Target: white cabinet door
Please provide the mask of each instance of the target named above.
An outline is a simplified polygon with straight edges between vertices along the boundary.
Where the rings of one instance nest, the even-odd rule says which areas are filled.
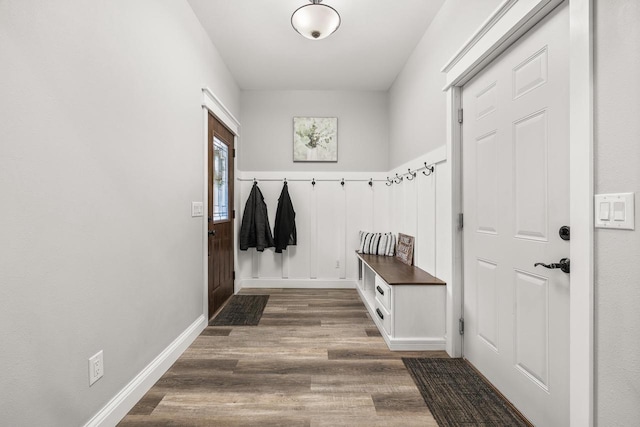
[[[541,426],[568,426],[569,275],[558,269],[534,268],[536,262],[553,263],[569,256],[570,243],[561,239],[558,232],[561,226],[569,225],[569,104],[568,56],[569,30],[568,6],[565,2],[463,87],[464,124],[463,131],[464,280],[464,313],[465,321],[464,354],[503,394],[535,424]]]

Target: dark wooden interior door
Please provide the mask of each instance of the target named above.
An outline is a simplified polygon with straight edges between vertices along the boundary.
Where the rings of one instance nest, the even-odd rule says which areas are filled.
[[[208,297],[209,319],[234,292],[234,232],[233,228],[234,214],[233,197],[234,167],[234,135],[218,120],[210,114],[208,124],[208,225]]]

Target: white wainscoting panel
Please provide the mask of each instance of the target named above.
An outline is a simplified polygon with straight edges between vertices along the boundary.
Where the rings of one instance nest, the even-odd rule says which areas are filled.
[[[389,187],[390,191],[390,199],[388,208],[389,210],[389,216],[391,231],[396,234],[406,229],[405,224],[405,215],[403,214],[404,206],[404,180],[399,184],[394,184]],[[395,174],[391,175],[395,177]]]
[[[389,188],[385,183],[378,182],[373,187],[373,223],[370,231],[377,230],[384,230],[384,232],[390,232],[391,221],[390,216],[391,211],[390,206],[390,196],[391,196]]]
[[[276,254],[272,248],[259,255],[259,272],[258,277],[273,278],[282,278],[282,254]],[[269,222],[272,232],[275,222],[275,217],[278,199],[283,186],[283,182],[264,182],[259,186],[262,193],[267,204],[267,209]]]
[[[417,231],[415,244],[414,253],[415,264],[419,266],[426,271],[431,272],[435,272],[435,231],[436,225],[435,198],[436,182],[435,173],[427,177],[421,174],[417,178],[417,204],[416,208],[417,212]]]
[[[451,214],[450,209],[446,202],[451,191],[450,181],[446,177],[450,176],[450,166],[449,162],[441,162],[436,165],[434,175],[436,190],[435,198],[436,218],[435,239],[436,251],[435,268],[432,274],[444,281],[449,283],[451,280],[451,246],[451,228],[439,225],[442,224],[450,224],[449,219]]]
[[[317,240],[318,244],[317,251],[317,258],[311,262],[317,262],[319,278],[337,279],[344,278],[342,271],[345,262],[344,257],[346,211],[345,188],[336,182],[317,182],[314,190],[317,195]]]
[[[238,270],[236,272],[236,276],[239,278],[253,278],[253,260],[252,253],[256,250],[252,249],[245,251],[239,251],[239,235],[234,237],[236,237],[236,262]],[[252,186],[252,182],[238,181],[235,184],[236,191],[238,194],[237,200],[239,200],[242,205],[235,206],[236,212],[237,229],[240,230],[246,202]]]
[[[359,245],[359,231],[379,231],[374,226],[374,218],[376,211],[387,210],[385,209],[376,209],[374,202],[374,193],[382,192],[387,193],[384,183],[376,183],[370,187],[367,182],[355,182],[345,185],[346,197],[346,264],[346,278],[358,278],[358,260],[355,254],[355,250]],[[385,231],[380,228],[380,232]]]
[[[409,180],[405,175],[405,179],[399,187],[403,190],[402,194],[403,202],[402,212],[398,213],[403,216],[403,233],[415,237],[417,236],[417,218],[419,215],[417,208],[417,195],[418,179],[417,175],[413,180]]]
[[[288,182],[290,198],[291,197],[296,216],[297,245],[288,247],[283,253],[282,257],[288,261],[288,279],[309,279],[309,269],[311,242],[311,208],[310,199],[315,196],[311,190],[311,184],[304,182]]]

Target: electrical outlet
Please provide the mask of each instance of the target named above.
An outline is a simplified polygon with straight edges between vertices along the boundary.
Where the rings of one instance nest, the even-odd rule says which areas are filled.
[[[89,385],[92,385],[103,376],[104,372],[103,355],[103,351],[101,350],[89,359]]]

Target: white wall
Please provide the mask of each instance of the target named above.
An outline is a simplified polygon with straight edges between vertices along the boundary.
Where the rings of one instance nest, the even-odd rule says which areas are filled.
[[[267,179],[288,179],[288,187],[296,214],[297,244],[277,255],[272,248],[260,253],[252,249],[238,252],[238,276],[241,287],[265,286],[280,287],[352,286],[358,275],[355,251],[358,247],[360,230],[378,232],[400,232],[416,237],[415,264],[446,281],[449,262],[445,256],[437,257],[437,253],[447,253],[447,240],[441,229],[436,230],[436,224],[449,214],[443,194],[448,190],[445,146],[441,147],[392,171],[382,173],[276,172],[241,172],[241,178],[249,181],[239,181],[241,206],[238,212],[242,213],[252,185],[251,178],[264,179],[258,183],[267,204],[270,224],[273,229],[278,198],[283,186],[282,181],[267,181]],[[426,163],[435,165],[436,171],[429,177],[419,173],[414,180],[405,179],[399,184],[386,186],[386,177],[406,173],[408,168],[416,170]],[[346,178],[345,186],[340,185],[340,178]],[[371,187],[367,181],[371,178],[376,179]],[[309,182],[313,177],[316,181],[315,187]]]
[[[402,164],[439,147],[446,143],[446,97],[442,89],[445,84],[445,75],[439,71],[442,67],[498,6],[503,0],[447,0],[443,5],[412,54],[391,88],[389,94],[389,132],[391,136],[390,167],[394,168]]]
[[[239,145],[239,169],[246,171],[385,171],[389,169],[388,160],[389,141],[387,93],[380,91],[243,91],[241,97],[242,128]],[[293,117],[338,117],[338,163],[321,163],[293,162]]]
[[[186,1],[153,0],[90,2],[76,0],[49,2],[29,0],[3,0],[0,4],[0,130],[0,342],[1,385],[0,390],[0,425],[81,426],[203,313],[202,218],[190,218],[190,201],[202,200],[203,138],[202,131],[201,88],[209,85],[235,115],[239,115],[239,89]],[[105,376],[89,389],[87,359],[103,348]]]
[[[639,327],[640,315],[640,213],[640,120],[640,83],[637,78],[640,72],[640,3],[636,0],[596,0],[595,5],[595,115],[596,121],[595,146],[595,193],[636,192],[636,231],[605,230],[597,229],[595,233],[596,351],[596,418],[598,426],[624,426],[637,425],[640,418],[640,337]]]

